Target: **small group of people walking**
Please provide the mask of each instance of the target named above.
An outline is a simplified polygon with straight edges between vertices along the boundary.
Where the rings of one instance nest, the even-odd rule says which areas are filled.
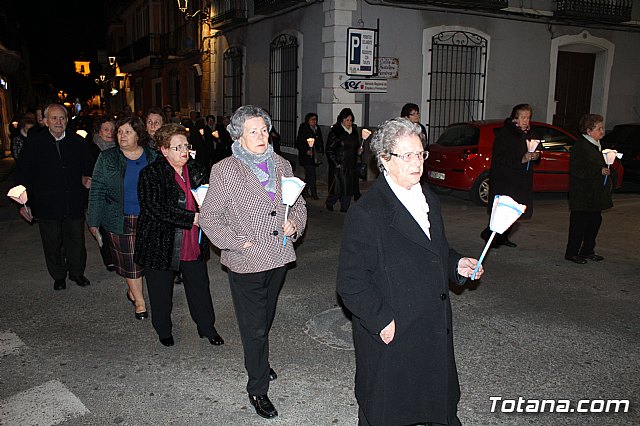
[[[604,134],[604,117],[596,114],[584,114],[578,124],[580,135],[570,149],[569,188],[570,224],[565,259],[578,264],[586,264],[587,260],[600,261],[605,258],[595,253],[596,238],[602,222],[602,211],[612,207],[612,179],[605,179],[611,172],[604,159],[600,142]],[[490,181],[489,214],[494,195],[507,195],[527,207],[521,219],[530,219],[533,214],[533,184],[534,164],[541,159],[540,150],[528,151],[527,140],[542,139],[531,126],[532,108],[529,104],[519,104],[513,107],[510,117],[505,119],[503,127],[497,133],[493,144]],[[514,224],[502,234],[496,234],[491,246],[495,248],[502,246],[517,247],[509,238],[512,230],[518,225]],[[488,225],[481,233],[482,240],[488,241],[491,233]]]

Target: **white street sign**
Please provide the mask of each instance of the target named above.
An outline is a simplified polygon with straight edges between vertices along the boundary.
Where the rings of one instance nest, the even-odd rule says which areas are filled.
[[[399,72],[399,58],[383,57],[379,57],[378,60],[377,77],[380,78],[390,79],[391,78],[398,78]]]
[[[387,93],[387,80],[359,79],[348,79],[341,84],[341,87],[351,93]]]

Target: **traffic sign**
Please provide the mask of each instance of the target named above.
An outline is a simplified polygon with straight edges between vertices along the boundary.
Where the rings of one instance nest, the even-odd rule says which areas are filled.
[[[341,87],[351,93],[387,93],[387,80],[381,79],[348,79],[341,84]]]
[[[377,30],[356,28],[348,28],[347,39],[348,44],[347,55],[347,67],[346,74],[351,75],[370,76],[374,75],[375,69],[375,46]]]

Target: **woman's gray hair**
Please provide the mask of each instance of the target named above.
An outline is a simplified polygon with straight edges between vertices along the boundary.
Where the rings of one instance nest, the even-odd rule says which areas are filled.
[[[416,123],[412,123],[408,118],[398,117],[386,121],[380,125],[373,135],[370,144],[370,148],[377,161],[377,165],[380,171],[385,171],[383,160],[388,160],[396,145],[399,138],[414,135],[420,138],[422,133],[420,125]]]
[[[247,120],[258,117],[262,118],[267,126],[270,133],[272,128],[271,119],[267,112],[263,109],[257,106],[251,105],[246,105],[240,107],[236,110],[231,118],[230,124],[226,127],[234,142],[239,140],[244,131],[244,125]]]

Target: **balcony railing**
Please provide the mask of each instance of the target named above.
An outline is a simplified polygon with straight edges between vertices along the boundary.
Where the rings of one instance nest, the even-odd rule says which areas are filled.
[[[199,51],[199,43],[198,20],[191,20],[193,21],[188,21],[170,33],[163,34],[160,38],[160,50],[159,54],[164,58],[171,56],[189,56],[189,55]]]
[[[408,4],[428,5],[440,7],[457,8],[461,8],[477,10],[498,10],[509,7],[508,0],[415,0],[411,1],[397,0],[388,0],[389,3]]]
[[[233,27],[247,22],[247,0],[215,0],[213,3],[213,8],[211,18],[212,29],[220,30],[232,28]]]
[[[268,15],[281,10],[300,4],[308,3],[304,0],[254,0],[254,14],[259,15]]]
[[[122,66],[150,56],[156,56],[160,55],[160,34],[150,34],[143,37],[126,47],[117,53],[117,58],[118,64]]]
[[[631,20],[632,4],[633,0],[557,0],[557,6],[555,16],[570,18],[576,18],[592,20],[615,22],[623,22]]]

